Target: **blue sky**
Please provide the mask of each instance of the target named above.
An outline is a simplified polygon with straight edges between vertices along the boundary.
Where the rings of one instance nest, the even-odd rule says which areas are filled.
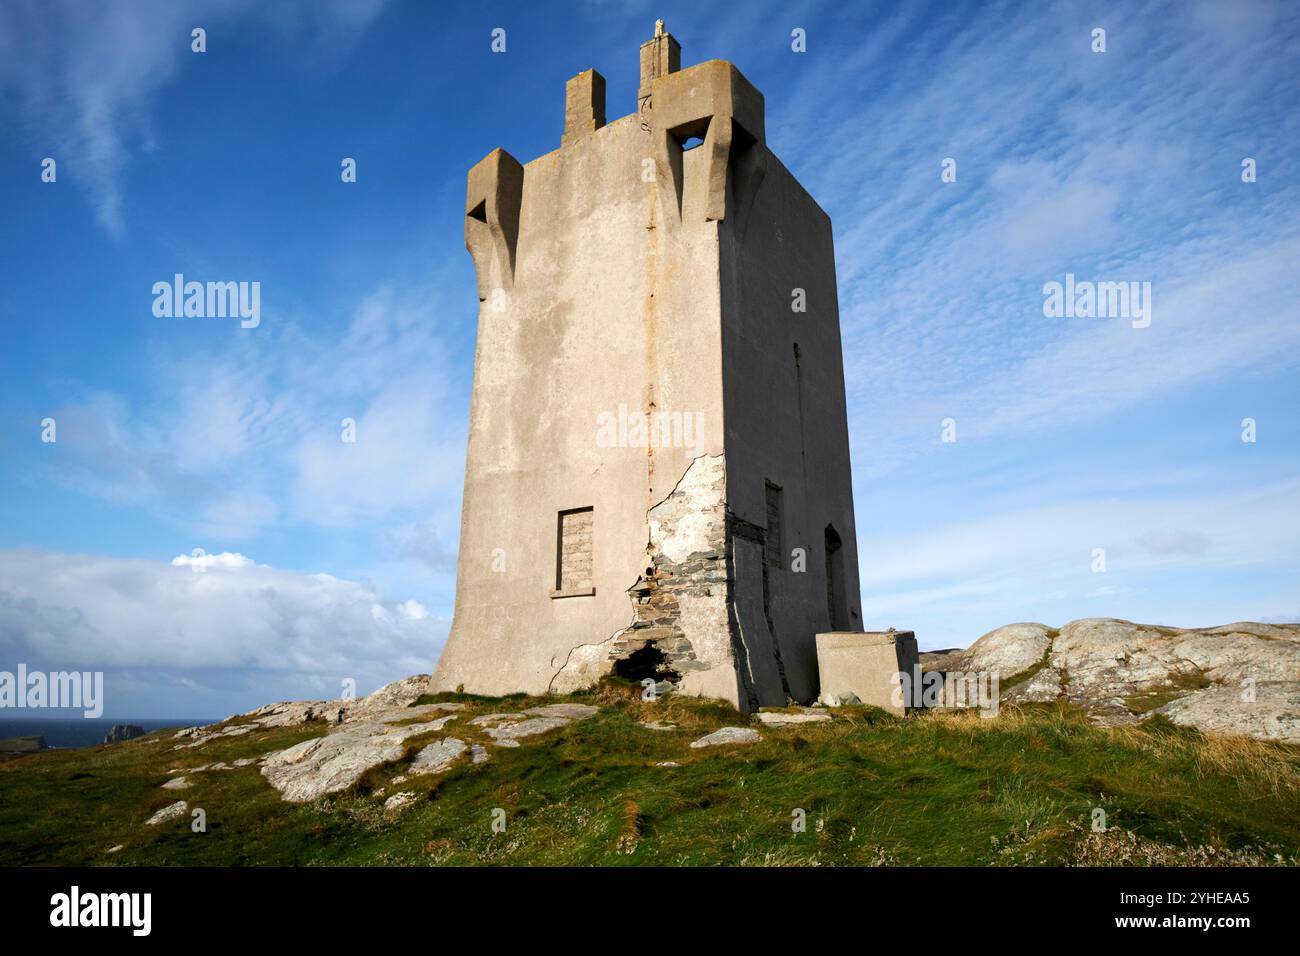
[[[1273,3],[1080,4],[488,3],[8,2],[0,8],[0,216],[5,290],[0,305],[0,667],[106,670],[109,716],[217,716],[280,698],[334,696],[349,676],[361,690],[432,667],[451,617],[477,300],[462,233],[465,171],[497,145],[526,162],[559,146],[565,79],[591,66],[607,77],[609,118],[633,111],[639,46],[660,16],[683,45],[683,64],[729,58],[766,94],[768,143],[829,213],[835,226],[864,609],[869,627],[915,628],[923,647],[964,645],[1002,623],[1111,616],[1183,626],[1300,618],[1300,315],[1299,10]],[[179,272],[193,279],[260,281],[262,323],[154,317],[152,285]],[[1065,277],[1152,283],[1152,323],[1044,316],[1042,286]],[[190,52],[192,27],[207,29],[207,53]],[[338,441],[344,417],[358,421],[356,444]],[[340,182],[342,158],[357,159],[358,182]],[[57,182],[40,181],[42,158],[57,159]],[[493,28],[506,29],[506,53],[490,52]],[[57,421],[58,442],[40,441],[45,417]],[[807,53],[791,51],[792,29],[807,31]],[[1243,158],[1257,161],[1257,182],[1241,182]],[[943,159],[956,159],[957,182],[940,181]],[[1106,29],[1106,53],[1091,52],[1093,28]],[[1245,417],[1257,421],[1258,441],[1241,442]],[[957,442],[939,440],[943,419],[956,421]]]

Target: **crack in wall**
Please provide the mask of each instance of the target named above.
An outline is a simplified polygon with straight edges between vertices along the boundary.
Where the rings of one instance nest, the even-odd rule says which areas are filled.
[[[728,584],[725,507],[725,461],[722,455],[694,457],[670,492],[647,511],[646,570],[627,591],[632,605],[632,621],[604,641],[575,645],[547,684],[551,692],[561,691],[585,679],[588,684],[650,646],[662,654],[663,671],[682,681],[695,672],[707,671],[726,662],[700,647],[700,642],[689,637],[684,622],[697,604],[718,601],[720,618]],[[569,680],[560,679],[571,667],[574,671]]]
[[[626,592],[633,608],[630,622],[602,641],[574,645],[549,681],[550,692],[563,693],[590,685],[611,672],[670,681],[683,692],[728,697],[743,709],[754,710],[770,700],[788,701],[793,697],[774,624],[769,573],[765,550],[766,530],[727,511],[725,457],[721,454],[693,458],[671,492],[648,510],[644,571]]]

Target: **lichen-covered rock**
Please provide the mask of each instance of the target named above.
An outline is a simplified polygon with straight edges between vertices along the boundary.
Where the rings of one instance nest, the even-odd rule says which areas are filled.
[[[521,719],[518,713],[492,713],[471,719],[469,723],[473,726],[482,726],[509,720],[517,720]]]
[[[263,706],[240,716],[255,722],[260,726],[265,728],[289,726],[293,726],[314,720],[328,720],[331,701],[301,701],[279,702]]]
[[[456,738],[448,738],[428,745],[418,752],[409,766],[409,774],[414,775],[438,773],[450,768],[459,756],[467,750],[467,746],[463,741]]]
[[[796,713],[774,712],[761,712],[755,715],[756,719],[766,725],[793,725],[817,722],[824,722],[832,720],[832,716],[828,713],[808,712]]]
[[[1055,700],[1062,695],[1061,672],[1051,667],[1044,667],[1028,679],[1012,687],[1002,695],[1002,700],[1009,703],[1036,702],[1047,702]]]
[[[402,791],[391,796],[386,799],[383,806],[386,811],[394,811],[402,808],[414,802],[416,798],[414,792],[410,791]]]
[[[597,706],[575,703],[558,703],[527,708],[523,713],[542,717],[559,717],[574,720],[587,719],[597,714],[600,710]]]
[[[386,712],[409,707],[421,696],[428,693],[430,675],[416,675],[389,683],[363,698],[334,702],[344,705],[344,720],[371,720],[377,713]]]
[[[1295,702],[1300,694],[1300,626],[1242,622],[1199,630],[1138,624],[1118,619],[1101,618],[1073,621],[1054,633],[1041,624],[1016,624],[987,633],[965,651],[956,651],[926,662],[929,670],[999,673],[1002,683],[1035,667],[1033,674],[1004,689],[1002,699],[1007,703],[1062,700],[1086,709],[1101,726],[1133,724],[1156,712],[1203,730],[1299,743]],[[1255,700],[1250,700],[1249,687],[1256,688]]]
[[[566,726],[571,722],[567,719],[558,717],[536,717],[517,723],[508,723],[487,728],[487,732],[495,741],[511,740],[543,733]]]
[[[1247,688],[1219,685],[1195,691],[1156,710],[1176,723],[1209,732],[1232,733],[1293,744],[1300,743],[1300,682],[1264,682]]]
[[[724,727],[690,743],[690,748],[702,748],[722,745],[752,743],[762,740],[761,734],[750,728],[729,727]]]
[[[561,728],[576,720],[588,719],[599,712],[599,708],[592,705],[569,703],[546,704],[515,712],[482,715],[469,721],[470,725],[484,727],[497,746],[506,747],[517,746],[519,738],[527,737]]]
[[[396,726],[379,721],[343,725],[325,735],[267,755],[262,765],[262,774],[284,799],[293,802],[306,802],[350,787],[367,771],[382,764],[400,759],[404,751],[404,744],[409,738],[437,729],[433,722]]]
[[[184,816],[188,810],[188,804],[184,801],[178,801],[158,811],[154,814],[146,821],[146,825],[153,826]]]
[[[961,671],[997,671],[1004,680],[1027,669],[1041,661],[1051,645],[1055,632],[1045,625],[1034,623],[1017,623],[1000,627],[983,635],[967,649],[950,652],[941,659],[926,661],[926,670]]]

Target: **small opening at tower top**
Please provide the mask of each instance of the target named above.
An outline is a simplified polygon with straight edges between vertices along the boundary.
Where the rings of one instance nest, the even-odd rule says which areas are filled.
[[[683,151],[691,150],[703,144],[703,139],[698,136],[688,136],[682,143],[682,147]]]

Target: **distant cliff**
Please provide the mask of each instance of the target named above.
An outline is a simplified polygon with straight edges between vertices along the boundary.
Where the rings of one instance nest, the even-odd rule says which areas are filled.
[[[122,724],[114,724],[105,736],[104,743],[109,744],[116,743],[144,736],[146,731],[138,725]]]
[[[0,760],[5,760],[26,754],[41,751],[47,749],[44,738],[41,734],[0,739]]]

